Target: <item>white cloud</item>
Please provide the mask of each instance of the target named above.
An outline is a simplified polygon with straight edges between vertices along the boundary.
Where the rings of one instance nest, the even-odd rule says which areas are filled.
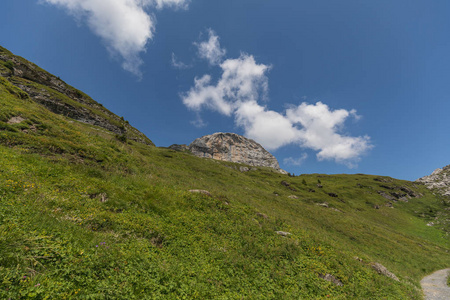
[[[171,64],[174,68],[179,69],[187,69],[191,67],[191,65],[186,64],[181,61],[177,59],[176,55],[173,53],[172,52],[171,63]]]
[[[226,50],[220,47],[219,38],[213,30],[209,28],[208,33],[209,37],[208,41],[204,41],[200,43],[194,43],[198,49],[198,53],[199,57],[207,60],[210,65],[216,65],[220,64],[222,60],[226,53]]]
[[[265,74],[269,67],[263,64],[257,65],[253,57],[242,53],[238,59],[229,59],[223,62],[220,66],[223,71],[221,78],[216,85],[211,85],[211,75],[205,75],[199,78],[195,78],[195,85],[186,93],[182,95],[183,103],[191,109],[198,111],[205,107],[219,112],[228,116],[232,114],[239,102],[254,100],[258,99],[261,94],[266,94],[268,89],[267,80]]]
[[[286,165],[290,165],[299,166],[303,164],[303,163],[308,157],[307,153],[303,153],[300,157],[296,158],[290,157],[284,159],[283,162]]]
[[[213,85],[211,75],[205,75],[199,78],[195,78],[195,84],[188,92],[181,95],[184,104],[190,109],[195,110],[200,121],[199,112],[204,108],[209,109],[234,118],[237,125],[243,128],[246,136],[255,140],[269,150],[274,150],[289,144],[294,144],[317,151],[317,160],[332,160],[336,162],[345,164],[349,167],[354,167],[362,155],[373,147],[368,136],[353,137],[342,133],[345,121],[349,118],[360,119],[355,110],[338,109],[334,110],[321,102],[310,104],[304,102],[297,106],[291,106],[282,113],[271,110],[257,102],[267,97],[268,87],[267,72],[271,67],[263,64],[257,64],[253,56],[246,54],[242,54],[238,59],[227,59],[220,64],[222,71],[221,78]],[[303,156],[296,160],[288,160],[292,163],[300,162]]]
[[[104,41],[110,53],[121,58],[123,68],[138,76],[141,76],[140,66],[143,62],[139,55],[146,50],[146,46],[149,40],[153,38],[156,20],[146,9],[149,7],[154,6],[159,9],[165,6],[176,7],[186,7],[188,0],[77,0],[43,0],[45,2],[65,8],[72,15],[78,20],[85,21],[91,30]]]
[[[304,103],[286,110],[286,117],[293,124],[301,125],[298,143],[302,146],[318,151],[317,156],[318,160],[330,160],[334,159],[337,162],[344,163],[351,167],[358,161],[360,156],[372,147],[368,136],[360,137],[353,137],[340,134],[344,127],[344,123],[349,116],[359,119],[355,110],[348,111],[344,109],[332,110],[325,104],[318,102],[315,105]]]
[[[144,2],[155,3],[157,8],[160,9],[161,9],[166,6],[168,7],[181,8],[186,9],[188,4],[191,1],[189,0],[144,0],[141,2]]]

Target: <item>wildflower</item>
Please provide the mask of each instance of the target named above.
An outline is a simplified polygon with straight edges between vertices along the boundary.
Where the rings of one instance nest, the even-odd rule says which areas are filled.
[[[95,246],[98,247],[98,245]]]
[[[40,283],[39,283],[34,286],[36,287],[40,286]]]

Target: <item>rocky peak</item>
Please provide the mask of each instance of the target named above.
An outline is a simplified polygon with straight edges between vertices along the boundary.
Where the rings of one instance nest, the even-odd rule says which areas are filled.
[[[149,145],[154,145],[151,140],[123,119],[108,110],[84,93],[69,85],[59,78],[51,74],[23,58],[15,55],[8,50],[0,46],[0,77],[2,77],[23,91],[25,95],[34,101],[44,106],[49,110],[53,112],[81,122],[101,127],[116,134],[135,141]]]
[[[255,141],[244,137],[234,133],[222,133],[220,132],[204,136],[193,141],[189,146],[190,152],[199,157],[205,157],[220,160],[241,163],[253,166],[261,166],[273,168],[284,174],[287,172],[280,168],[279,164],[276,158]]]
[[[429,189],[433,189],[437,191],[438,193],[443,195],[450,196],[450,165],[444,166],[446,167],[436,169],[431,175],[425,176],[416,180],[418,182],[420,182],[426,185]]]

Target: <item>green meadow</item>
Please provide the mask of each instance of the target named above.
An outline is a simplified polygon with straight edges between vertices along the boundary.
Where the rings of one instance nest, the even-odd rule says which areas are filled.
[[[271,169],[261,167],[247,172],[239,172],[239,164],[198,158],[190,154],[136,142],[125,135],[117,135],[103,128],[82,123],[50,111],[30,98],[28,94],[11,83],[26,79],[0,77],[0,299],[421,299],[420,279],[431,272],[450,266],[448,225],[426,226],[449,206],[448,199],[441,198],[417,183],[372,175],[339,175],[305,174],[298,176],[283,175]],[[380,195],[379,190],[387,193],[399,188],[406,188],[422,196],[404,201],[389,201]],[[378,274],[371,266],[379,262],[397,276],[400,281]],[[340,281],[338,285],[323,278],[327,273]],[[7,63],[2,63],[0,72],[9,76]],[[8,124],[12,117],[22,117],[21,123]],[[193,189],[207,190],[211,195],[189,192]],[[129,126],[126,122],[115,120],[118,126]],[[289,232],[285,237],[277,231]]]

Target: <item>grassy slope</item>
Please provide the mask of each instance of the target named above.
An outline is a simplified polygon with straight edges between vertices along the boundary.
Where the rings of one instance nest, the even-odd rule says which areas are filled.
[[[314,298],[403,299],[420,298],[419,280],[426,274],[450,265],[448,237],[442,231],[425,225],[429,221],[415,216],[432,216],[434,212],[442,209],[442,202],[421,186],[416,187],[410,182],[395,180],[382,184],[392,186],[406,186],[425,195],[421,198],[394,204],[395,209],[384,206],[387,201],[375,192],[384,189],[371,175],[339,175],[327,176],[315,174],[290,177],[265,169],[243,173],[231,168],[234,164],[198,158],[186,153],[152,147],[130,141],[122,142],[104,129],[80,123],[52,113],[29,99],[17,88],[4,79],[0,80],[0,299],[147,299],[208,299],[283,299]],[[371,262],[380,262],[400,278],[400,283],[378,274],[369,266]],[[342,287],[321,279],[317,274],[332,274],[344,283]],[[213,197],[189,193],[188,189],[207,189]],[[6,121],[15,116],[21,116],[26,120],[19,124],[7,125]],[[287,231],[293,234],[286,238],[275,234],[277,230]],[[287,180],[296,192],[279,183]],[[329,209],[315,204],[325,201],[329,203]],[[329,197],[329,192],[337,193],[339,198]],[[322,190],[317,187],[318,179],[323,186]],[[295,194],[299,199],[287,198]],[[312,187],[316,192],[307,192]]]
[[[23,58],[15,55],[8,50],[0,46],[0,75],[5,78],[16,86],[21,86],[26,88],[54,103],[58,103],[58,106],[64,107],[68,110],[60,112],[60,114],[66,114],[70,111],[79,115],[83,114],[85,119],[89,115],[94,115],[106,125],[108,124],[116,128],[116,132],[121,131],[122,136],[150,145],[154,145],[151,140],[131,126],[128,122],[114,114],[86,94],[67,84],[58,77],[51,74]]]

